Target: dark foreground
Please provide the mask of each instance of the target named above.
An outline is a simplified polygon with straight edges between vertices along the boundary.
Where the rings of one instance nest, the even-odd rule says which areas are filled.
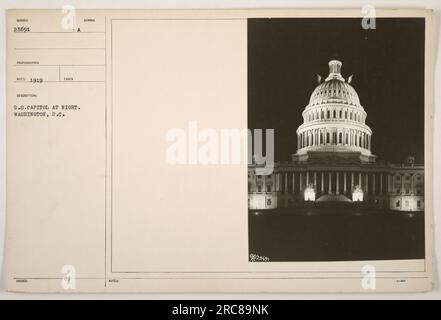
[[[373,209],[336,207],[329,208],[305,208],[281,209],[266,211],[249,211],[249,253],[269,258],[269,261],[329,261],[411,259],[424,259],[424,212],[416,212],[412,213]]]

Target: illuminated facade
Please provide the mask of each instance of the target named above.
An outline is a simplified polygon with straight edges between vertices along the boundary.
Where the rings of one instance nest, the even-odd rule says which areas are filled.
[[[276,163],[272,174],[265,176],[255,174],[256,165],[250,165],[248,171],[248,206],[250,210],[284,208],[302,206],[306,201],[310,203],[332,201],[352,202],[357,205],[405,211],[424,211],[424,166],[414,164],[413,158],[409,157],[405,164],[395,165],[376,162],[376,156],[371,153],[371,143],[372,131],[366,123],[367,115],[354,88],[350,85],[352,78],[344,79],[341,73],[342,62],[333,59],[329,64],[329,76],[317,86],[302,114],[304,123],[297,128],[297,151],[292,156],[290,161]]]

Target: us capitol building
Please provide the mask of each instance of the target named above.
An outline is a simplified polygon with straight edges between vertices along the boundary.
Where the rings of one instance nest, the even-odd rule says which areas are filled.
[[[404,211],[424,211],[424,165],[415,165],[413,156],[408,158],[405,164],[378,163],[371,151],[372,131],[366,123],[367,115],[354,88],[350,85],[352,78],[344,79],[341,73],[342,62],[333,59],[329,64],[329,75],[324,81],[320,80],[302,114],[304,122],[297,128],[297,152],[293,154],[290,161],[276,163],[272,175],[256,175],[256,163],[248,166],[248,209],[256,210],[294,207],[329,201],[354,203],[356,205]]]

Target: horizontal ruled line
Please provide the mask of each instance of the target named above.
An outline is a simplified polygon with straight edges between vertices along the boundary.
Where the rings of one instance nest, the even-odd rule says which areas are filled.
[[[53,47],[51,48],[14,48],[14,50],[103,50],[106,48],[90,48],[86,47],[82,48],[77,47],[65,48],[62,47],[58,48]]]
[[[52,83],[70,83],[87,82],[94,82],[101,83],[106,81],[96,80],[71,80],[64,80],[66,81],[61,80],[59,81],[44,81],[36,83],[35,83],[28,81],[13,81],[16,83],[26,83],[35,84]]]
[[[180,277],[182,278],[176,277],[111,277],[111,279],[126,280],[166,280],[223,280],[269,280],[273,279],[278,280],[300,280],[304,279],[313,280],[324,280],[359,279],[363,279],[363,276],[357,276],[337,277],[333,276],[329,277],[325,276],[317,277],[293,276],[282,277],[277,277]],[[22,277],[18,278],[14,277],[13,280],[60,280],[65,279],[60,277],[42,277],[26,278]],[[77,277],[74,279],[94,280],[105,279],[104,277]],[[427,279],[430,277],[424,276],[404,276],[404,279]],[[403,276],[395,276],[391,277],[387,276],[378,276],[375,278],[386,279],[403,279]]]
[[[72,67],[77,66],[81,67],[94,66],[100,66],[104,67],[106,65],[102,64],[76,64],[78,65],[70,64],[16,64],[13,66],[20,67],[36,66],[47,67],[57,67],[61,66],[61,67],[65,66]]]
[[[94,31],[83,31],[79,32],[67,31],[31,31],[29,32],[14,32],[14,34],[33,34],[31,33],[40,34],[53,34],[51,33],[60,34],[103,34],[106,32]]]

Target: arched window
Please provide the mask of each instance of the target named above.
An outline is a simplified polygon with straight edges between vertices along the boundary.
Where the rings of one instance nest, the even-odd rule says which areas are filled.
[[[330,143],[330,134],[328,131],[326,134],[326,143]]]
[[[342,110],[340,108],[339,114],[339,118],[342,118]]]
[[[327,110],[327,119],[331,118],[330,117],[330,112],[331,111]]]
[[[342,144],[343,143],[342,138],[342,134],[340,131],[339,136],[339,143]]]
[[[336,118],[336,111],[334,108],[333,113],[333,118]]]

